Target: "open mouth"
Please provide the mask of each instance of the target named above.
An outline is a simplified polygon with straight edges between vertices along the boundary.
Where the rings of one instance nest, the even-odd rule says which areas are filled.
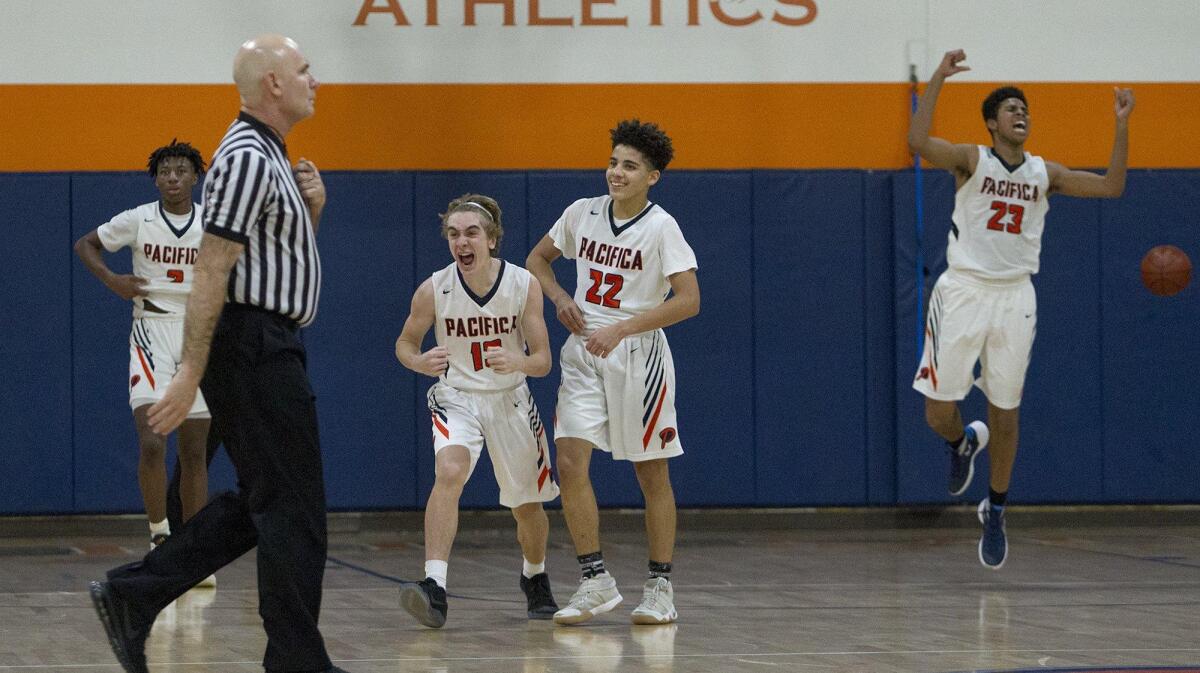
[[[473,263],[475,261],[475,257],[474,253],[459,253],[457,257],[459,264],[465,267],[470,267]]]

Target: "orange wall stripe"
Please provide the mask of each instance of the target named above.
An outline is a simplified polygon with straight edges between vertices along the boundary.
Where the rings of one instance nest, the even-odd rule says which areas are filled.
[[[911,164],[904,144],[909,112],[909,88],[903,84],[725,84],[325,85],[318,91],[317,116],[298,125],[288,142],[293,158],[307,156],[325,170],[460,170],[596,168],[605,165],[608,154],[607,130],[619,119],[635,116],[663,124],[676,142],[676,168],[701,169],[903,168]],[[209,156],[238,109],[233,85],[0,85],[0,172],[141,170],[150,151],[174,137],[189,140]],[[1113,132],[1111,85],[1090,83],[1036,83],[1025,85],[1033,120],[1029,150],[1070,166],[1107,166]],[[1142,83],[1133,85],[1138,101],[1131,128],[1131,167],[1200,168],[1200,136],[1190,130],[1200,126],[1200,83]],[[933,132],[955,142],[989,142],[979,112],[980,101],[996,83],[949,83],[943,91]]]

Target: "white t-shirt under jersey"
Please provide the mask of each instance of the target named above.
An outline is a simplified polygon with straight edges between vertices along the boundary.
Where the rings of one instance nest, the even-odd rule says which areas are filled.
[[[954,225],[949,235],[947,251],[948,267],[985,279],[1015,280],[1038,272],[1041,240],[1048,208],[1049,178],[1043,158],[1025,152],[1022,164],[1012,171],[988,147],[978,146],[979,157],[975,173],[957,190],[952,218]]]
[[[614,219],[611,197],[603,196],[578,200],[566,209],[548,234],[565,258],[576,259],[577,278],[574,299],[584,313],[588,335],[597,329],[645,312],[662,304],[670,292],[669,276],[698,267],[695,254],[686,241],[676,220],[658,205],[651,203],[638,215],[626,222]]]
[[[187,297],[191,290],[193,267],[203,234],[201,205],[193,202],[191,215],[175,215],[166,213],[159,202],[152,202],[120,213],[97,229],[101,244],[111,253],[124,247],[132,248],[132,273],[148,281],[145,287],[148,293],[144,298],[167,313],[143,310],[143,297],[137,297],[133,300],[135,317],[182,317],[185,313]]]
[[[457,389],[468,391],[489,391],[508,390],[522,383],[526,377],[522,372],[499,374],[487,365],[483,352],[490,347],[502,347],[513,352],[525,352],[526,343],[520,324],[527,300],[531,275],[527,270],[500,260],[500,269],[495,283],[487,295],[478,296],[466,285],[454,262],[432,275],[435,309],[435,334],[437,344],[449,350],[449,367],[439,380]]]

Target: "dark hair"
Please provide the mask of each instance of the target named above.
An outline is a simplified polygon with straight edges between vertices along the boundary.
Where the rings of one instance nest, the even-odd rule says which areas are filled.
[[[636,119],[620,121],[616,127],[610,131],[613,149],[618,145],[624,145],[635,149],[643,154],[653,169],[664,171],[673,158],[674,154],[671,140],[663,130],[653,123],[643,123]]]
[[[168,158],[183,158],[190,161],[197,175],[203,174],[205,167],[205,162],[200,152],[186,142],[178,142],[173,138],[170,144],[156,149],[150,154],[147,165],[150,177],[156,177],[160,162]]]
[[[1004,101],[1011,98],[1015,98],[1019,100],[1028,107],[1028,103],[1022,90],[1016,87],[1010,86],[1005,86],[994,90],[985,98],[982,104],[982,113],[984,121],[992,120],[996,119],[1000,105]]]
[[[446,212],[439,214],[441,221],[441,232],[443,239],[447,237],[447,222],[450,215],[459,212],[472,212],[483,216],[483,228],[486,236],[495,240],[497,246],[493,252],[498,252],[503,235],[503,230],[501,220],[502,212],[498,203],[492,198],[481,194],[467,193],[453,200],[448,204]]]

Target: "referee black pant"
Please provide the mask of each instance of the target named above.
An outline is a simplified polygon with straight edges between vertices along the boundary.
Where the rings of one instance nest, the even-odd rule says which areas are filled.
[[[259,610],[269,640],[263,662],[267,672],[323,672],[331,667],[318,626],[327,543],[326,510],[315,401],[305,368],[306,356],[293,322],[277,314],[235,304],[227,304],[217,326],[202,387],[215,427],[237,472],[239,491],[219,495],[165,542],[140,561],[109,572],[110,587],[148,624],[169,603],[205,577],[257,546]]]

